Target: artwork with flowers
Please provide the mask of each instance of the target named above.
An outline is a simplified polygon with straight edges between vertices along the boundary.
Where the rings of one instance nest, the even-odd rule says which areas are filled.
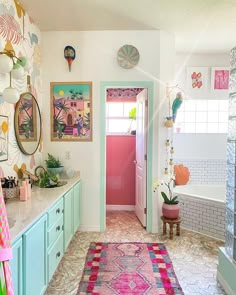
[[[207,90],[208,86],[208,82],[209,70],[207,67],[188,67],[187,70],[187,91],[190,96],[199,95],[204,94]]]

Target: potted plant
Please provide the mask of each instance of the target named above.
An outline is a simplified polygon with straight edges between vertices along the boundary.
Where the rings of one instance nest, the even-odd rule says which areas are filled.
[[[172,177],[168,182],[161,184],[164,185],[167,187],[167,193],[163,191],[161,191],[161,194],[163,198],[164,202],[162,206],[162,213],[164,217],[171,219],[175,219],[179,217],[179,205],[178,196],[174,196],[173,193],[174,177]]]
[[[132,135],[136,135],[136,130],[130,130],[132,129],[132,125],[133,123],[136,119],[136,107],[135,107],[131,109],[129,113],[129,118],[131,121],[130,120],[130,125],[128,129],[128,133],[131,133]]]
[[[64,167],[61,163],[59,159],[54,157],[54,156],[48,153],[48,159],[45,160],[47,169],[47,171],[54,174],[58,174],[62,172],[64,168]]]

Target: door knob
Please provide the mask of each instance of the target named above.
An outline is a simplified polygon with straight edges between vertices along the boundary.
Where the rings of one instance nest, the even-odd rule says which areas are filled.
[[[137,162],[138,161],[134,160],[134,164],[137,164]]]

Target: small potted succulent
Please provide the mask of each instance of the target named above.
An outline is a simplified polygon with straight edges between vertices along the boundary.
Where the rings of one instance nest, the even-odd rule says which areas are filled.
[[[49,172],[55,174],[59,174],[64,170],[64,166],[63,166],[58,158],[56,158],[52,155],[48,153],[48,159],[45,160],[48,173]]]

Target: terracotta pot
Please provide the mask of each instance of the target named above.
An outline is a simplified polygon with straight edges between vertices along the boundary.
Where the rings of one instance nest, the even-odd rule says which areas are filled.
[[[162,208],[162,213],[164,217],[171,219],[175,219],[179,217],[179,204],[167,204],[163,203]]]

